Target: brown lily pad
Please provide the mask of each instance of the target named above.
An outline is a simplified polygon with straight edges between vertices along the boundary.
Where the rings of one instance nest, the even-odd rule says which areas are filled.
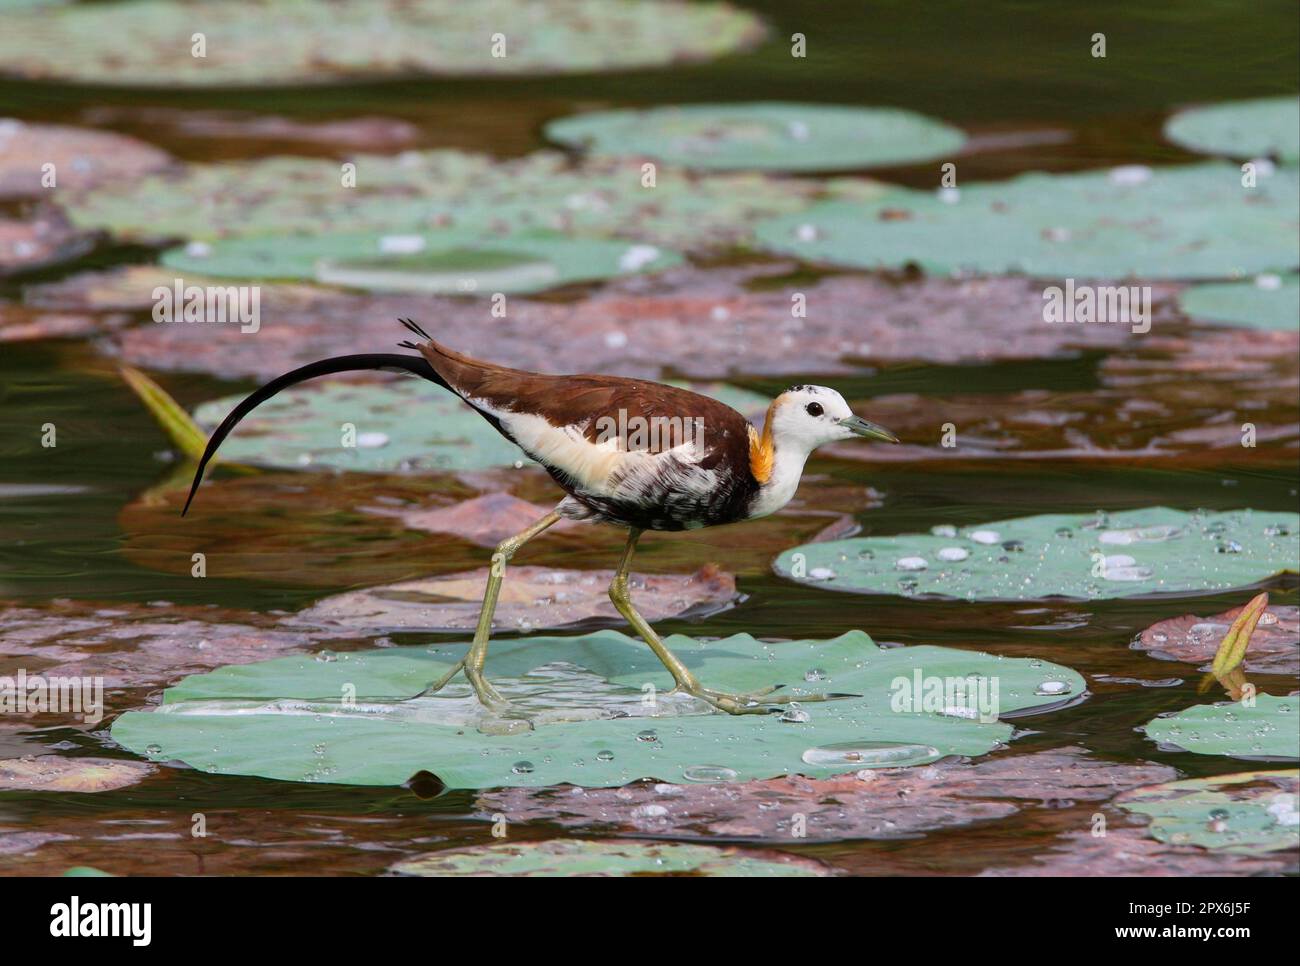
[[[156,767],[143,762],[48,755],[41,755],[12,759],[0,760],[0,791],[24,791],[93,793],[114,790],[135,784],[156,771]]]
[[[29,123],[0,117],[0,199],[47,195],[57,197],[61,191],[79,191],[102,183],[126,181],[167,166],[171,160],[165,152],[136,139],[111,132],[64,126]],[[47,164],[53,164],[54,185],[43,183]]]
[[[91,314],[76,312],[48,311],[0,301],[0,343],[65,338],[82,338],[106,332],[129,323],[130,319],[122,314]]]
[[[381,506],[366,509],[378,515],[399,517],[406,528],[454,536],[482,547],[495,547],[504,540],[523,531],[543,517],[552,508],[535,504],[498,491],[448,506],[433,508],[403,509]],[[557,532],[572,531],[581,525],[572,521],[562,520],[551,528]]]
[[[298,154],[316,147],[320,153],[334,156],[360,149],[371,153],[412,147],[421,140],[420,129],[415,125],[399,119],[379,116],[362,116],[323,121],[305,121],[286,116],[235,110],[184,109],[156,106],[111,106],[90,107],[81,115],[87,124],[104,124],[156,137],[164,131],[169,144],[181,138],[205,142],[205,158],[214,159],[213,148],[224,158],[232,156],[232,152],[246,145],[251,150],[265,150],[269,144],[282,152],[291,143]]]
[[[857,775],[821,780],[793,777],[754,782],[677,785],[642,783],[611,789],[584,789],[568,786],[545,790],[503,789],[479,795],[479,807],[485,815],[502,814],[511,822],[538,821],[569,827],[599,825],[620,833],[680,838],[791,839],[798,821],[807,840],[894,839],[1011,816],[1031,802],[1050,807],[1108,799],[1118,791],[1176,777],[1174,769],[1154,764],[1120,764],[1092,758],[1083,748],[1069,748],[991,759],[974,764],[943,762],[921,768],[864,770]]]
[[[43,207],[27,218],[0,218],[0,277],[32,271],[76,259],[91,251],[97,242],[97,233],[75,229],[53,208]]]
[[[357,634],[474,629],[477,622],[489,571],[484,569],[348,592],[324,599],[286,621],[289,626],[313,626]],[[579,571],[514,565],[507,570],[493,624],[502,629],[528,629],[562,627],[587,621],[622,622],[607,593],[615,573],[611,570]],[[648,621],[715,612],[731,604],[737,598],[734,577],[707,565],[691,576],[631,574],[630,583],[638,609]]]
[[[225,377],[269,378],[294,367],[328,355],[387,350],[400,337],[395,318],[416,317],[433,336],[472,355],[509,366],[545,372],[586,371],[654,378],[671,371],[695,379],[718,379],[735,373],[795,376],[859,372],[872,363],[916,360],[949,363],[1031,358],[1067,354],[1083,347],[1116,347],[1132,336],[1116,326],[1052,326],[1043,323],[1041,288],[1020,279],[898,281],[875,275],[845,275],[794,284],[776,277],[790,266],[779,263],[739,268],[680,268],[648,277],[615,281],[577,302],[510,298],[504,318],[493,317],[488,300],[362,295],[296,286],[262,285],[262,324],[255,338],[229,326],[147,325],[122,333],[111,346],[124,360],[155,370],[203,371]],[[139,286],[139,308],[146,308],[154,284],[170,285],[174,273],[157,271],[151,277],[139,273],[122,283]],[[61,306],[48,290],[31,294],[42,306]],[[806,318],[794,315],[798,295],[806,301]],[[99,280],[94,287],[119,286]]]
[[[1148,837],[1142,828],[1116,824],[1113,819],[1103,836],[1095,836],[1089,829],[1064,833],[1045,851],[1039,848],[1022,864],[987,869],[979,874],[989,877],[1153,877],[1228,876],[1293,874],[1298,870],[1294,856],[1276,854],[1252,856],[1229,853],[1214,853],[1195,847],[1170,845]]]
[[[33,675],[102,679],[105,715],[143,703],[147,690],[158,689],[189,674],[226,665],[249,663],[307,650],[322,633],[311,634],[299,629],[281,629],[272,616],[215,607],[63,601],[40,605],[0,604],[0,675],[13,676],[24,670],[29,678]],[[99,725],[76,712],[30,712],[13,716],[35,727]]]
[[[1188,615],[1163,620],[1142,631],[1134,641],[1134,647],[1150,652],[1153,657],[1201,665],[1200,670],[1208,670],[1220,643],[1244,607],[1238,607],[1207,618]],[[1273,605],[1268,607],[1252,634],[1246,651],[1245,670],[1267,674],[1300,674],[1300,607]]]

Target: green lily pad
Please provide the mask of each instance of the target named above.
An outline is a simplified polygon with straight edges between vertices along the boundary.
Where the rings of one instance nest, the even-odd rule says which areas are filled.
[[[444,850],[397,863],[391,870],[402,875],[431,876],[612,876],[681,875],[739,877],[825,876],[831,874],[829,868],[814,860],[778,853],[675,843],[622,842],[558,839],[539,842],[508,843]]]
[[[597,239],[572,239],[555,233],[532,233],[494,238],[461,230],[415,234],[361,234],[252,237],[173,249],[164,255],[161,262],[170,268],[221,277],[308,280],[373,291],[449,294],[531,293],[579,281],[591,281],[662,270],[682,262],[679,256],[653,246]]]
[[[1284,571],[1300,570],[1300,548],[1294,536],[1300,528],[1300,514],[1280,512],[1184,512],[1160,506],[1108,514],[1051,514],[1003,520],[966,528],[936,527],[932,533],[864,537],[799,546],[780,555],[773,566],[779,575],[832,590],[988,600],[1027,600],[1054,597],[1101,599],[1233,589],[1250,586]]]
[[[1177,113],[1166,122],[1164,134],[1169,140],[1197,152],[1236,158],[1275,157],[1288,163],[1300,161],[1300,99],[1293,97],[1277,97],[1226,103],[1190,109]]]
[[[1252,707],[1240,702],[1228,702],[1194,706],[1180,712],[1155,718],[1142,727],[1149,739],[1190,752],[1248,759],[1300,759],[1300,698],[1257,694]]]
[[[1193,845],[1208,849],[1241,854],[1256,854],[1300,848],[1300,795],[1300,770],[1250,772],[1185,780],[1135,790],[1122,795],[1116,803],[1127,811],[1152,817],[1148,832],[1158,841],[1176,845]]]
[[[464,471],[532,463],[523,451],[504,438],[454,394],[424,380],[406,379],[383,383],[353,383],[322,381],[289,390],[266,402],[247,417],[223,445],[221,453],[226,462],[275,467],[327,467],[363,472],[389,472],[428,469]],[[194,411],[194,421],[210,431],[244,398],[239,394],[204,403]],[[355,446],[343,446],[344,424],[355,426]]]
[[[227,462],[272,467],[327,467],[363,472],[389,472],[432,469],[458,471],[534,465],[530,457],[500,434],[457,396],[432,383],[412,378],[380,383],[354,383],[322,381],[291,389],[260,405],[225,442],[220,453]],[[733,387],[710,383],[693,387],[749,414],[766,408],[765,397]],[[215,428],[244,397],[240,394],[203,403],[194,412],[194,420],[207,431]],[[355,426],[355,446],[344,446],[344,424]]]
[[[261,235],[422,232],[449,229],[495,235],[545,231],[585,237],[615,237],[694,252],[750,241],[751,225],[762,219],[802,210],[816,197],[872,197],[886,189],[863,178],[825,184],[809,179],[780,178],[755,172],[695,174],[661,165],[653,188],[642,186],[640,168],[621,159],[573,159],[559,151],[542,151],[508,161],[454,150],[355,156],[355,187],[343,187],[344,174],[336,160],[285,157],[186,166],[181,170],[100,186],[88,193],[62,199],[75,225],[108,229],[129,240],[189,239],[204,240]]]
[[[822,171],[897,165],[951,156],[962,148],[966,137],[959,129],[905,110],[795,103],[761,102],[737,104],[702,104],[588,113],[552,121],[544,130],[552,140],[599,155],[652,157],[693,168],[792,171]]]
[[[809,261],[864,268],[899,267],[913,262],[928,273],[1015,273],[1042,278],[1228,278],[1265,271],[1292,271],[1300,261],[1300,168],[1281,168],[1259,180],[1256,188],[1242,187],[1240,170],[1232,164],[1205,163],[1158,169],[1135,167],[1067,175],[1026,174],[1005,182],[971,184],[954,191],[934,193],[899,190],[866,203],[831,201],[757,225],[760,246]]]
[[[1291,331],[1300,330],[1300,277],[1293,275],[1282,278],[1266,273],[1252,282],[1196,285],[1180,293],[1179,302],[1181,310],[1194,320],[1249,328]]]
[[[453,666],[464,644],[409,647],[281,659],[192,676],[166,691],[159,711],[125,713],[113,724],[113,740],[154,760],[181,760],[198,769],[295,781],[396,786],[425,771],[452,789],[572,784],[607,788],[648,777],[671,782],[765,779],[790,773],[822,778],[868,768],[930,763],[950,755],[982,756],[1012,738],[1012,727],[993,716],[1047,709],[1085,694],[1085,680],[1068,667],[929,646],[880,648],[861,630],[831,640],[766,643],[744,634],[705,642],[674,634],[665,643],[710,687],[743,691],[774,685],[852,695],[778,715],[727,716],[688,696],[667,694],[673,681],[642,641],[611,630],[575,637],[538,636],[492,643],[488,675],[517,710],[505,719],[479,706],[468,686],[456,682],[432,696],[413,697]]]
[[[0,44],[3,73],[37,79],[56,79],[108,85],[209,87],[318,83],[355,83],[357,79],[418,74],[466,76],[561,74],[647,68],[705,60],[751,46],[762,38],[764,31],[756,16],[722,3],[645,2],[641,0],[555,0],[540,8],[522,0],[478,0],[471,17],[457,0],[358,0],[344,4],[313,0],[273,4],[236,0],[204,4],[198,16],[193,4],[148,0],[103,5],[89,4],[8,13]],[[192,35],[197,29],[207,37],[205,56],[192,55]],[[493,54],[496,32],[504,35],[505,49]]]

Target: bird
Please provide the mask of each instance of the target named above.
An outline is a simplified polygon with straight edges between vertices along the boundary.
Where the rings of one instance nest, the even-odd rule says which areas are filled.
[[[463,672],[482,706],[504,712],[511,706],[483,673],[493,618],[507,564],[524,545],[561,519],[615,525],[629,533],[608,592],[612,603],[668,670],[676,684],[670,693],[687,693],[729,714],[771,713],[793,700],[776,686],[740,694],[709,688],[670,650],[630,601],[628,576],[635,548],[645,531],[671,532],[744,522],[774,514],[793,498],[808,457],[819,446],[857,437],[898,443],[896,434],[853,413],[840,392],[818,385],[793,385],[770,401],[761,430],[730,406],[694,391],[646,380],[594,374],[556,375],[523,371],[475,359],[437,342],[414,320],[400,319],[413,338],[397,344],[408,352],[343,355],[310,363],[271,380],[237,404],[212,433],[199,462],[181,516],[187,513],[200,487],[206,467],[228,435],[249,412],[284,389],[313,378],[352,371],[379,370],[413,374],[452,392],[543,468],[565,494],[551,512],[495,548],[474,636],[465,656],[420,695],[434,694]],[[837,695],[803,694],[798,701],[825,700]]]

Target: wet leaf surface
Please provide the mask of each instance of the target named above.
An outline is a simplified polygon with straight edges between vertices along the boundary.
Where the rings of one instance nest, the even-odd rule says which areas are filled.
[[[908,111],[780,102],[758,102],[741,104],[697,104],[636,110],[592,112],[549,122],[544,131],[551,140],[598,155],[652,157],[693,168],[792,171],[822,171],[879,167],[950,157],[961,150],[966,137],[956,128]]]
[[[1294,97],[1276,97],[1208,105],[1180,111],[1167,121],[1164,132],[1168,140],[1197,152],[1244,159],[1270,157],[1289,163],[1300,161],[1300,102]]]
[[[1220,643],[1244,608],[1236,608],[1205,618],[1189,615],[1163,620],[1142,631],[1133,644],[1159,658],[1201,665],[1200,670],[1208,670]],[[1300,674],[1300,607],[1281,605],[1269,606],[1251,635],[1246,652],[1245,669],[1249,671],[1266,674]]]
[[[530,371],[561,372],[581,371],[656,378],[672,372],[699,379],[719,379],[735,373],[792,377],[863,373],[870,364],[917,360],[963,363],[1069,355],[1080,349],[1121,347],[1134,338],[1124,326],[1052,326],[1043,323],[1041,288],[1016,279],[902,281],[878,276],[835,276],[805,283],[780,278],[789,265],[775,264],[729,268],[681,268],[646,277],[614,281],[576,302],[510,298],[504,319],[491,315],[491,302],[431,297],[363,295],[299,286],[261,285],[261,324],[257,333],[241,333],[236,325],[145,324],[120,334],[112,346],[126,361],[153,370],[202,371],[225,377],[271,378],[291,368],[331,355],[389,350],[404,334],[395,321],[403,316],[417,319],[435,338],[479,358]],[[150,307],[155,286],[173,287],[175,271],[135,268],[80,278],[29,293],[28,299],[52,310],[131,303],[142,313]],[[206,285],[205,279],[186,276],[186,285]]]
[[[101,184],[128,180],[164,168],[172,161],[166,153],[146,143],[116,133],[64,126],[28,123],[0,117],[0,199],[41,196],[62,197],[64,192],[75,192]],[[45,165],[53,165],[53,184],[46,176]]]
[[[1297,724],[1300,696],[1293,695],[1280,697],[1261,693],[1248,700],[1196,705],[1181,711],[1164,714],[1147,723],[1143,729],[1150,740],[1175,748],[1202,755],[1220,755],[1252,760],[1300,760],[1300,728]]]
[[[1292,536],[1300,529],[1300,514],[1239,511],[1224,513],[1185,512],[1161,507],[1088,515],[1046,514],[961,528],[941,525],[926,534],[860,537],[799,547],[783,552],[774,565],[778,575],[830,590],[910,596],[932,595],[970,600],[1024,600],[1059,597],[1096,600],[1141,595],[1182,593],[1248,587],[1284,571],[1300,571],[1300,547]]]
[[[0,43],[0,60],[7,75],[134,87],[210,87],[343,82],[420,74],[462,76],[577,73],[656,67],[710,59],[757,43],[765,32],[756,17],[721,3],[696,4],[562,0],[548,5],[546,18],[533,16],[528,5],[517,0],[491,0],[476,7],[476,17],[465,18],[455,0],[367,0],[342,6],[317,0],[272,6],[245,0],[229,0],[202,13],[207,46],[202,57],[192,55],[194,20],[186,5],[156,0],[136,0],[107,9],[91,4],[7,13],[8,28]],[[512,32],[507,56],[493,55],[490,25],[528,24],[527,28]]]
[[[374,587],[325,598],[286,621],[289,626],[322,627],[361,634],[470,630],[476,626],[489,570],[485,569]],[[593,620],[603,623],[624,624],[609,598],[608,589],[615,575],[613,570],[572,571],[530,566],[509,566],[494,619],[494,628],[509,631],[555,628]],[[650,622],[683,615],[702,616],[730,605],[736,597],[735,577],[708,566],[689,576],[631,574],[630,583],[638,611]]]
[[[1131,813],[1150,816],[1149,833],[1159,841],[1176,845],[1195,845],[1209,849],[1249,855],[1300,849],[1300,795],[1300,772],[1292,771],[1260,771],[1185,780],[1129,792],[1118,797],[1115,804]]]
[[[1185,314],[1198,321],[1218,325],[1243,326],[1249,328],[1295,332],[1300,325],[1300,279],[1293,275],[1283,277],[1266,273],[1254,281],[1192,286],[1180,295],[1180,307]]]
[[[43,755],[11,759],[0,759],[0,802],[3,802],[2,792],[10,791],[72,793],[92,793],[114,790],[136,784],[156,771],[156,766],[139,762],[50,755]]]
[[[1119,791],[1176,777],[1173,768],[1145,763],[1123,765],[1093,758],[1079,747],[999,757],[976,763],[948,761],[918,768],[865,770],[861,773],[819,780],[795,776],[764,781],[673,785],[637,783],[616,789],[569,787],[541,790],[511,788],[480,794],[478,805],[485,817],[501,814],[511,823],[536,822],[665,838],[747,839],[773,842],[797,837],[816,842],[858,839],[906,839],[923,833],[1001,819],[1032,806],[1053,808],[1109,799]]]
[[[773,852],[750,852],[742,849],[656,843],[586,841],[577,839],[562,839],[543,842],[510,843],[445,850],[396,864],[392,870],[402,875],[445,876],[646,876],[674,875],[747,877],[824,876],[832,872],[816,861]]]
[[[26,218],[11,218],[0,216],[0,277],[27,272],[74,260],[87,253],[95,246],[97,239],[94,233],[75,229],[60,212],[51,207],[43,207]]]
[[[900,190],[865,204],[830,202],[761,224],[756,231],[763,248],[810,262],[873,269],[914,263],[929,274],[1012,273],[1050,279],[1166,279],[1229,278],[1262,271],[1291,271],[1300,259],[1296,228],[1300,212],[1300,169],[1283,167],[1259,178],[1256,188],[1243,188],[1241,171],[1233,164],[1205,163],[1180,167],[1130,168],[1062,175],[1024,174],[1005,182],[967,185],[950,194]]]
[[[1062,665],[928,646],[881,649],[860,630],[829,640],[764,643],[745,633],[707,642],[672,634],[663,641],[707,687],[743,692],[779,685],[811,710],[788,706],[782,714],[728,715],[689,695],[669,693],[674,681],[644,643],[613,630],[579,636],[527,638],[493,642],[487,674],[515,708],[495,713],[479,704],[468,686],[455,683],[431,695],[422,693],[455,665],[465,644],[292,657],[192,676],[166,693],[160,711],[122,714],[113,724],[114,741],[151,760],[180,760],[200,770],[304,782],[397,786],[426,771],[447,788],[556,785],[617,786],[648,777],[671,782],[694,782],[701,771],[743,780],[799,773],[821,778],[868,768],[930,763],[950,755],[983,755],[1011,739],[1014,730],[995,716],[1050,710],[1085,694],[1084,678]],[[838,695],[822,704],[813,698],[818,692]],[[915,677],[915,696],[899,699]]]

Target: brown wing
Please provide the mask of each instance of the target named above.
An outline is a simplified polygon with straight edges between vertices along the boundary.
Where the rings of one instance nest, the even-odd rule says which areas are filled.
[[[749,465],[751,426],[743,416],[725,404],[696,392],[648,381],[591,374],[557,376],[515,370],[474,359],[430,340],[417,346],[428,362],[470,404],[485,403],[491,410],[537,415],[556,428],[573,428],[593,443],[613,431],[626,440],[630,448],[658,454],[681,443],[679,432],[701,431],[705,453],[699,465],[708,470],[723,460],[733,460],[738,468]],[[635,427],[650,425],[658,427],[656,432],[638,434]]]

